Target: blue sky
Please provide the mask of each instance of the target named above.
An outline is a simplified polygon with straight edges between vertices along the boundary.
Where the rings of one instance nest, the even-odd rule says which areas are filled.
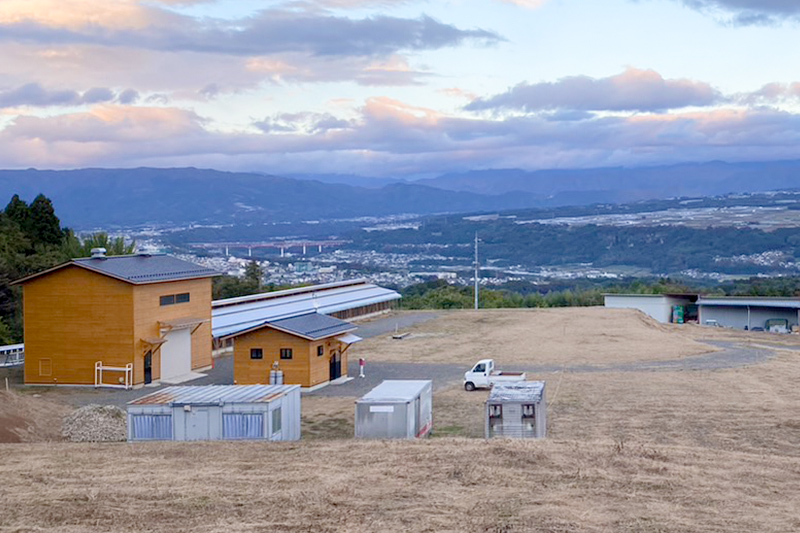
[[[302,0],[286,2],[263,0],[2,0],[0,10],[0,168],[77,168],[82,167],[189,166],[277,173],[348,173],[379,176],[427,176],[445,172],[489,168],[574,168],[616,165],[633,166],[711,160],[768,160],[800,157],[800,46],[800,2],[783,0],[450,0],[425,2],[386,0]]]

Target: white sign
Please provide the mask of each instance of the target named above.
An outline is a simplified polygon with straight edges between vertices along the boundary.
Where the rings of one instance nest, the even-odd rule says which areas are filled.
[[[390,413],[394,412],[394,406],[386,406],[376,405],[374,406],[370,406],[370,412],[373,413]]]

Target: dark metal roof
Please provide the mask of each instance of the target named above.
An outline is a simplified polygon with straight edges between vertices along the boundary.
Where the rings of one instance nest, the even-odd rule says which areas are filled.
[[[316,313],[310,313],[304,315],[268,322],[264,325],[292,334],[294,334],[312,340],[316,340],[326,338],[357,329],[353,324],[329,316]]]
[[[220,275],[216,271],[171,256],[159,254],[155,255],[136,254],[138,255],[114,256],[99,258],[85,258],[72,260],[74,264],[91,270],[135,284],[141,284],[209,277]]]

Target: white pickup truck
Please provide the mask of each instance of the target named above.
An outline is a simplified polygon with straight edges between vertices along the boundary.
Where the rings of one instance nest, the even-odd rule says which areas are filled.
[[[478,388],[490,388],[497,383],[526,381],[527,377],[525,372],[519,372],[497,371],[493,359],[485,359],[477,362],[470,371],[465,372],[464,377],[464,387],[466,391],[472,391]]]

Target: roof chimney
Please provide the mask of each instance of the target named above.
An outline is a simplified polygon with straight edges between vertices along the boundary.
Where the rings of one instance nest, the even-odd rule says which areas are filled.
[[[106,249],[104,248],[92,248],[91,251],[91,258],[96,259],[105,259],[106,257]]]

